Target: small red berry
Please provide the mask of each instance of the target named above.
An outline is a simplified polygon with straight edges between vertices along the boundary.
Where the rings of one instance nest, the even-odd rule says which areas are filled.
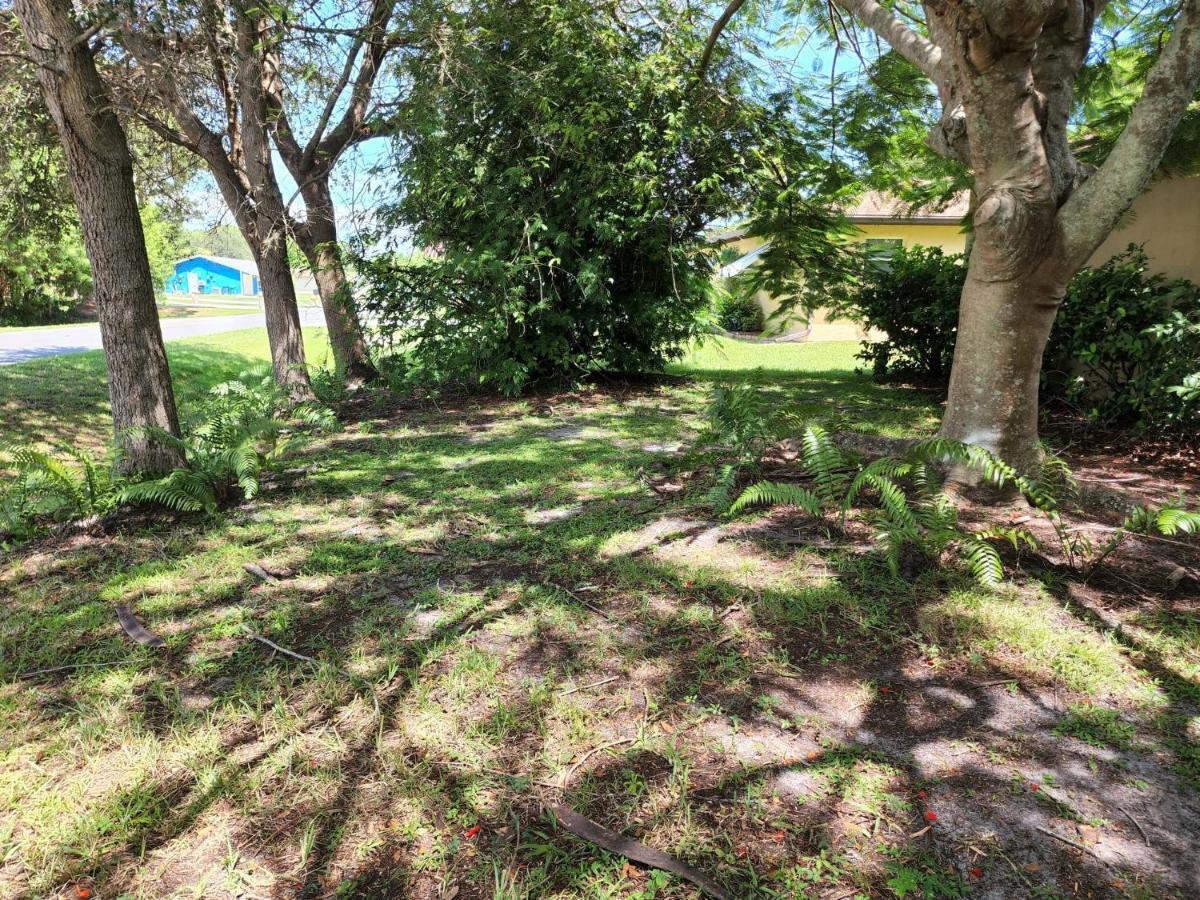
[[[970,869],[970,874],[975,878],[982,878],[983,875],[983,871],[981,867],[974,867]]]
[[[466,831],[465,834],[466,838],[473,839],[480,833],[481,829],[481,825],[475,825]]]
[[[891,688],[890,687],[885,685],[880,688],[881,693],[885,694],[890,693]]]
[[[935,822],[939,819],[937,815],[934,811],[930,810],[925,813],[925,819],[931,823]]]

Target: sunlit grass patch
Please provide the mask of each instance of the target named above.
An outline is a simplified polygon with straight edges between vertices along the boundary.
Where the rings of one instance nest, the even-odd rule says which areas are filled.
[[[997,590],[963,589],[951,591],[944,599],[922,607],[918,614],[922,631],[948,653],[965,660],[985,660],[1001,671],[1050,683],[1058,681],[1068,689],[1101,700],[1125,702],[1140,706],[1158,706],[1166,701],[1160,689],[1129,663],[1119,642],[1075,618],[1040,589],[1009,586]]]

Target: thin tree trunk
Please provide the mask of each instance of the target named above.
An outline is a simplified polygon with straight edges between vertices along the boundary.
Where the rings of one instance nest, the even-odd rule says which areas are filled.
[[[313,271],[320,296],[337,369],[344,377],[347,387],[354,389],[377,378],[379,373],[371,361],[340,252],[333,203],[327,176],[314,178],[301,189],[307,212],[306,226],[297,230],[296,238]]]
[[[124,450],[123,470],[158,474],[184,464],[179,450],[128,432],[132,429],[158,428],[180,436],[177,411],[155,303],[154,290],[134,186],[132,161],[124,132],[114,112],[110,98],[96,70],[91,48],[82,35],[69,0],[17,0],[14,7],[38,67],[38,78],[64,148],[69,180],[80,212],[85,249],[90,262],[107,369],[115,440]]]
[[[286,393],[292,403],[310,402],[316,399],[312,389],[307,369],[297,300],[285,242],[281,237],[266,241],[253,248],[259,272],[274,380]]]

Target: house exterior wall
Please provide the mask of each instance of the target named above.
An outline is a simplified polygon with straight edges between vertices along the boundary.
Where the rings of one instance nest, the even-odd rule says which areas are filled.
[[[789,311],[785,316],[775,317],[780,307],[780,300],[764,291],[757,291],[753,298],[762,311],[765,324],[764,335],[775,336],[794,333],[809,329],[807,342],[864,340],[868,335],[861,327],[845,319],[833,319],[825,309],[814,310],[810,316],[798,309]],[[859,232],[857,240],[878,239],[901,239],[906,247],[915,245],[938,246],[948,253],[962,253],[965,247],[965,236],[957,224],[872,224],[856,225]],[[728,246],[743,255],[755,249],[763,243],[762,238],[750,237],[730,242]]]
[[[1150,259],[1151,271],[1200,283],[1200,177],[1164,179],[1155,183],[1136,200],[1131,211],[1087,263],[1090,267],[1101,264],[1133,243],[1143,245]],[[967,236],[957,223],[864,223],[856,225],[860,239],[901,239],[905,247],[917,245],[936,246],[948,253],[964,253]],[[782,334],[799,331],[811,325],[807,341],[861,340],[866,336],[860,328],[848,321],[828,318],[825,310],[815,310],[809,322],[799,310],[778,323],[768,319],[779,307],[778,300],[762,291],[754,296],[768,322],[768,334]],[[763,243],[759,238],[744,238],[728,244],[744,255]]]
[[[1143,244],[1150,261],[1150,270],[1174,278],[1185,278],[1200,284],[1200,177],[1167,179],[1156,182],[1136,200],[1130,213],[1106,240],[1089,261],[1089,266],[1100,265],[1132,243]]]
[[[171,294],[184,294],[189,293],[210,294],[257,295],[260,290],[257,277],[249,275],[207,259],[193,258],[175,264],[174,273],[166,282],[166,293]]]
[[[902,239],[905,247],[917,245],[939,247],[948,254],[961,253],[965,251],[966,237],[958,223],[938,224],[872,224],[856,224],[860,240],[875,239]]]

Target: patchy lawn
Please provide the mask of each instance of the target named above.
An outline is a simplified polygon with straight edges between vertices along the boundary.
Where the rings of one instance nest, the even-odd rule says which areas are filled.
[[[986,591],[943,571],[894,580],[869,552],[788,511],[717,520],[705,500],[713,455],[693,448],[709,386],[715,380],[747,380],[830,429],[888,439],[930,433],[937,421],[936,397],[854,375],[853,345],[722,345],[698,350],[665,381],[522,399],[401,400],[375,394],[342,409],[348,427],[283,462],[262,496],[207,521],[139,522],[47,540],[11,555],[0,569],[0,895],[73,898],[84,884],[98,897],[677,898],[700,896],[689,883],[607,853],[567,833],[544,809],[557,801],[710,874],[734,897],[1196,897],[1200,891],[1200,604],[1194,547],[1129,543],[1087,583],[1054,561],[1019,560],[1012,585]],[[28,439],[64,438],[81,428],[96,445],[107,438],[97,353],[0,370],[4,432]],[[263,358],[261,334],[170,344],[183,401]],[[162,650],[135,646],[116,625],[121,602],[167,642]],[[248,562],[275,574],[269,581],[247,573]],[[256,634],[299,656],[272,651]]]

